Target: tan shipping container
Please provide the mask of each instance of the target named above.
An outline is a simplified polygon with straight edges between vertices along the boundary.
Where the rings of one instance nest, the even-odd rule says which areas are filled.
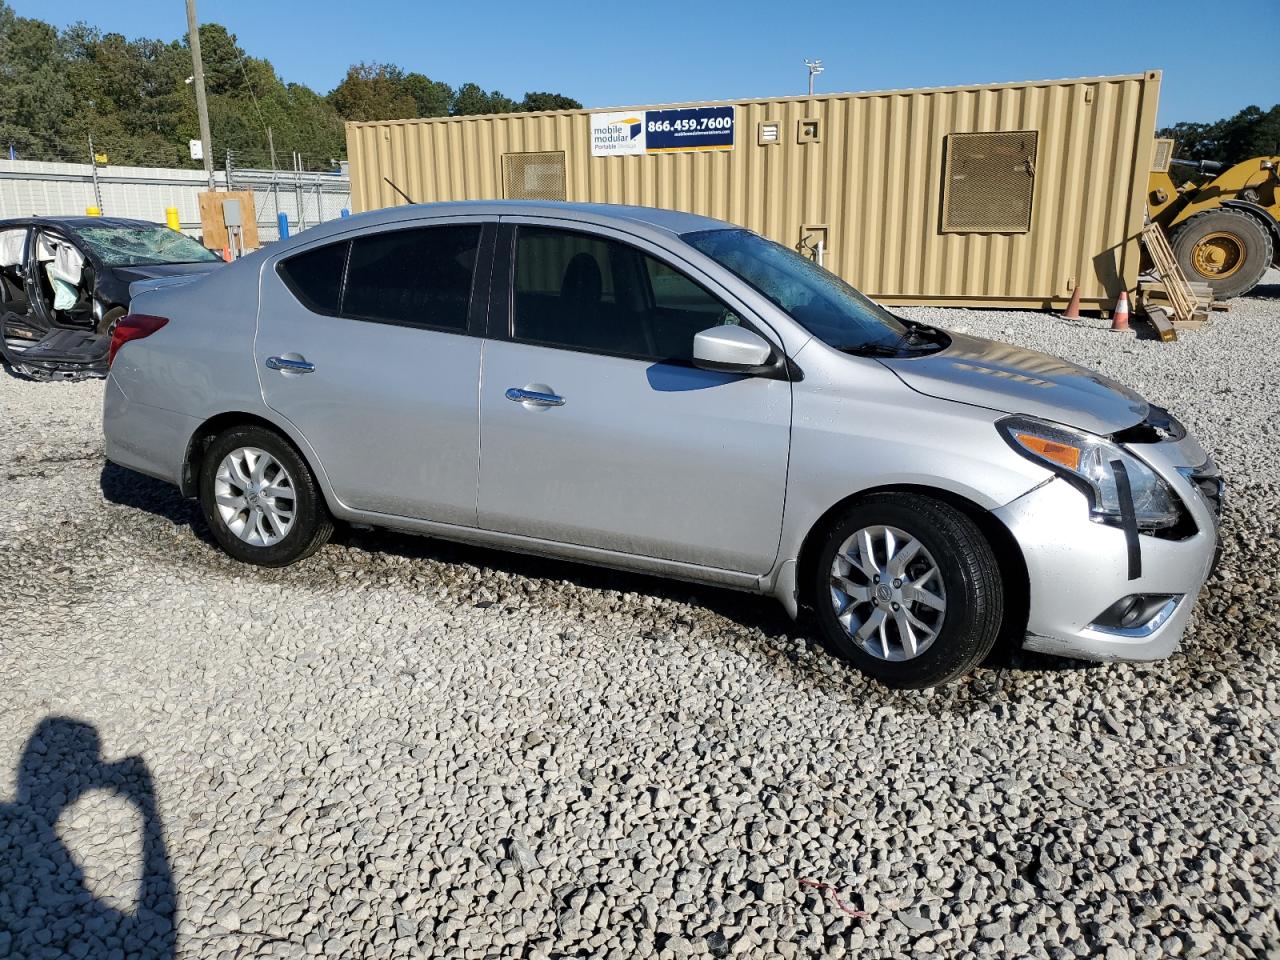
[[[359,212],[404,203],[387,179],[418,202],[481,199],[548,198],[667,207],[727,220],[814,255],[820,239],[824,265],[883,302],[1061,308],[1079,283],[1083,303],[1110,307],[1121,289],[1134,291],[1161,74],[1156,70],[1125,76],[637,107],[346,124],[354,209]],[[668,151],[631,156],[592,156],[592,114],[710,106],[734,107],[734,141],[731,148]]]

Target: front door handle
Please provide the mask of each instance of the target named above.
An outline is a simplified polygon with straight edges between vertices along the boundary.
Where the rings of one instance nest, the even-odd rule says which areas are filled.
[[[512,401],[519,402],[529,405],[544,407],[556,407],[565,405],[565,398],[548,391],[512,387],[505,391],[506,398]]]
[[[315,365],[303,359],[294,359],[278,356],[271,356],[266,359],[265,364],[268,369],[291,373],[309,373],[315,371]]]

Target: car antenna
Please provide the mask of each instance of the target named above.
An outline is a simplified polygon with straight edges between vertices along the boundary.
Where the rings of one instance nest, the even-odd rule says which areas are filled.
[[[414,201],[389,178],[384,175],[383,179],[386,183],[410,204],[414,204]]]

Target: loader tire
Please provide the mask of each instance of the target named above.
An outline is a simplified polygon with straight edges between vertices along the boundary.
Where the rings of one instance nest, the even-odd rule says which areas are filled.
[[[1200,213],[1190,218],[1173,232],[1171,246],[1176,259],[1190,282],[1208,282],[1216,299],[1225,300],[1248,293],[1260,280],[1272,262],[1273,246],[1270,232],[1259,220],[1245,212],[1228,208],[1219,208]]]

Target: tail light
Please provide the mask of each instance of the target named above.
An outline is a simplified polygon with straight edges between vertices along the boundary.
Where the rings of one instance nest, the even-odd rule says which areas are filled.
[[[107,355],[108,367],[112,364],[120,348],[127,342],[142,339],[156,332],[169,322],[169,318],[142,314],[127,314],[118,320],[113,331]]]

